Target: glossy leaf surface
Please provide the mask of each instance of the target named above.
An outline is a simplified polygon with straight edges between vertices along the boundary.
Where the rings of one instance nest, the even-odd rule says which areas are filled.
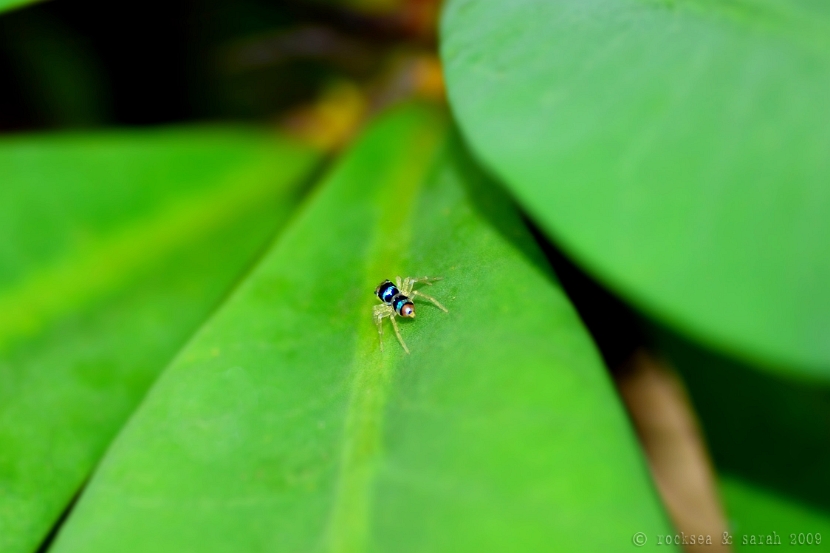
[[[710,346],[760,365],[830,377],[830,202],[830,94],[830,11],[825,3],[806,0],[734,2],[615,0],[517,1],[451,0],[445,8],[441,46],[451,101],[462,129],[480,160],[501,177],[539,224],[585,268],[644,310]]]
[[[9,138],[0,139],[0,330],[0,552],[9,553],[34,552],[83,483],[113,437],[159,373],[257,257],[295,203],[298,186],[320,158],[316,153],[259,131],[207,128]]]
[[[628,423],[590,339],[508,200],[472,166],[442,118],[426,106],[408,106],[378,121],[324,182],[265,259],[164,374],[107,455],[56,542],[55,553],[107,551],[363,551],[607,551],[629,547],[633,531],[656,532],[668,529]],[[448,315],[425,302],[418,302],[417,318],[399,323],[412,355],[404,354],[387,322],[382,353],[371,317],[374,287],[384,278],[424,274],[446,277],[427,290],[449,308]]]

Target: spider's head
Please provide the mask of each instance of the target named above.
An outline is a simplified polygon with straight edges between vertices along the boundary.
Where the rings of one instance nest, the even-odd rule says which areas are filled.
[[[415,308],[414,304],[410,302],[406,302],[401,306],[400,311],[400,316],[405,317],[411,318],[415,318]]]

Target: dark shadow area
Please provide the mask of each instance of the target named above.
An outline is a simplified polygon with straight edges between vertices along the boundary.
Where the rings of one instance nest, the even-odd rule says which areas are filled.
[[[653,333],[657,343],[683,377],[701,421],[717,468],[822,509],[830,514],[830,387],[818,382],[792,380],[752,367],[703,349],[662,328],[655,328]]]
[[[4,26],[0,25],[0,73],[2,85],[0,91],[0,130],[7,132],[24,130],[32,126],[32,122],[38,117],[33,113],[22,88],[18,86],[11,86],[7,84],[10,78],[15,72],[15,62],[14,57],[10,55],[6,46],[7,40]]]
[[[0,30],[0,132],[66,128],[86,128],[113,125],[149,125],[211,120],[270,121],[280,114],[315,97],[319,91],[338,79],[363,81],[371,78],[389,62],[385,56],[403,43],[413,47],[434,48],[435,38],[416,14],[366,15],[332,3],[295,0],[242,0],[228,3],[221,0],[151,0],[135,5],[99,0],[76,0],[72,2],[43,2],[2,14]]]
[[[628,367],[627,362],[637,349],[647,343],[639,317],[631,308],[590,277],[572,262],[555,244],[548,240],[532,221],[526,219],[527,224],[539,244],[600,351],[607,366],[613,374],[617,374]]]
[[[85,481],[66,506],[45,537],[36,551],[36,553],[47,553],[54,542],[59,532],[77,503],[88,482],[89,481]]]

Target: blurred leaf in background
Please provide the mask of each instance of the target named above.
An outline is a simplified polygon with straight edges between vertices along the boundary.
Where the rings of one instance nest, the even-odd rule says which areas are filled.
[[[200,128],[26,136],[0,139],[0,273],[0,552],[34,552],[83,483],[109,443],[156,377],[250,265],[285,220],[320,156],[316,151],[263,131],[241,128],[204,127]]]
[[[830,14],[822,3],[799,1],[755,9],[738,5],[600,0],[495,2],[453,0],[447,4],[441,42],[450,99],[464,133],[482,162],[500,176],[542,228],[588,271],[645,312],[707,346],[775,370],[830,379],[830,203],[830,125],[830,44],[826,40]]]

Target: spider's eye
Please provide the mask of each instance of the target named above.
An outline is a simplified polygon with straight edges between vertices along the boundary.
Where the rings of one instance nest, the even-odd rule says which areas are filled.
[[[413,303],[405,303],[401,308],[401,316],[406,317],[415,318],[415,311]]]

